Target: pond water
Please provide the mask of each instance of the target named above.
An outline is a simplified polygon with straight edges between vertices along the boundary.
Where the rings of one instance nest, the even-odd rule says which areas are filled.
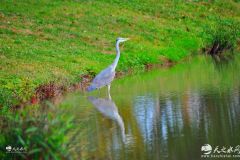
[[[208,57],[200,56],[183,62],[171,68],[161,69],[156,69],[152,71],[124,77],[125,78],[117,79],[112,83],[111,94],[111,99],[107,95],[107,87],[91,93],[79,93],[79,92],[68,94],[58,106],[65,106],[65,113],[73,115],[75,125],[73,131],[68,135],[71,139],[69,149],[75,158],[92,159],[112,159],[116,160],[129,159],[136,159],[141,160],[152,159],[201,159],[201,155],[207,152],[201,151],[202,146],[206,144],[211,145],[213,149],[219,146],[219,151],[223,147],[229,148],[230,146],[235,147],[240,144],[240,78],[239,73],[240,67],[239,58],[229,62],[217,63]],[[209,154],[213,155],[213,151]]]

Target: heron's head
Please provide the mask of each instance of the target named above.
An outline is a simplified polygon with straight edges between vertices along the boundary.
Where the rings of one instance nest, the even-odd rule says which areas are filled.
[[[116,42],[120,42],[119,43],[129,40],[129,38],[124,38],[118,37],[116,40]]]

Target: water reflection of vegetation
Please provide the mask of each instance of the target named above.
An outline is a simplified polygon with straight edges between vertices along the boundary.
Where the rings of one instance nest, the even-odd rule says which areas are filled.
[[[182,95],[170,95],[166,96],[162,95],[144,96],[135,99],[134,108],[134,113],[138,114],[136,116],[141,133],[148,147],[147,152],[152,154],[150,159],[159,159],[158,156],[167,156],[171,159],[190,159],[200,156],[200,148],[203,143],[208,143],[214,146],[219,145],[227,145],[236,146],[240,139],[238,134],[240,130],[238,124],[240,120],[237,116],[240,112],[239,105],[240,107],[239,92],[239,88],[235,90],[226,90],[226,92],[211,91],[207,90],[203,91],[198,91],[188,90],[188,92]]]
[[[69,157],[69,154],[67,146],[68,142],[68,137],[66,137],[66,133],[72,128],[72,117],[68,115],[64,114],[63,109],[57,109],[50,105],[42,109],[35,106],[30,106],[20,110],[14,111],[7,111],[1,110],[0,118],[2,123],[0,124],[1,132],[0,138],[1,148],[2,151],[0,155],[1,159],[21,159],[19,158],[28,159],[60,159],[64,158]],[[17,148],[24,147],[26,152],[14,153],[7,153],[3,151],[8,151],[4,148],[7,146],[11,146]]]
[[[149,73],[144,74],[146,75],[141,74],[129,77],[124,78],[114,82],[114,85],[121,85],[122,88],[117,88],[112,90],[112,94],[122,93],[118,95],[119,98],[124,97],[125,99],[127,95],[135,96],[133,95],[149,92],[159,92],[164,95],[170,93],[178,93],[183,92],[186,88],[190,87],[197,90],[206,88],[210,86],[212,90],[218,90],[221,88],[230,88],[233,86],[237,86],[238,80],[237,82],[239,71],[235,68],[240,68],[240,58],[237,54],[237,58],[226,66],[220,65],[215,65],[212,61],[211,57],[206,57],[202,56],[200,57],[187,60],[169,69],[164,69],[152,71]],[[125,87],[129,88],[126,91]],[[219,68],[223,68],[220,71]],[[149,78],[151,80],[149,83]],[[234,78],[234,80],[231,79]]]

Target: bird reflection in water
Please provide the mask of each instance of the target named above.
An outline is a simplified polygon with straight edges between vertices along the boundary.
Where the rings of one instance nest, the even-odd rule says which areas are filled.
[[[91,96],[89,96],[88,99],[96,108],[99,112],[101,112],[104,116],[113,120],[117,123],[120,128],[121,132],[122,140],[124,144],[126,142],[126,138],[125,131],[124,123],[121,116],[119,115],[117,106],[116,105],[114,102],[114,100],[113,102],[110,95],[108,98],[99,98]]]

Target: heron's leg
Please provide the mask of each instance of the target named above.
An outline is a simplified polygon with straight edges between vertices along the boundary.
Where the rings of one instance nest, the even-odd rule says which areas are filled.
[[[111,99],[110,91],[111,85],[110,83],[108,86],[108,98]]]

